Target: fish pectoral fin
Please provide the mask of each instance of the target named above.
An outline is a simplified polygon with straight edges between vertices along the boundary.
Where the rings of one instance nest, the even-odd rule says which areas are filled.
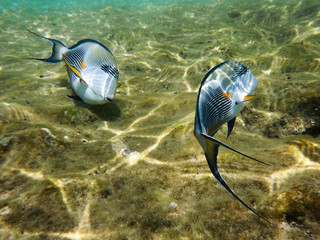
[[[248,95],[244,97],[242,101],[245,102],[253,99],[254,98],[256,97],[253,95]]]
[[[66,96],[75,101],[83,102],[83,100],[78,96],[74,96],[68,95]]]
[[[210,140],[216,143],[217,144],[221,145],[226,148],[235,152],[243,156],[260,163],[266,165],[271,166],[271,165],[262,161],[258,160],[243,153],[229,146],[214,138],[201,132],[200,134],[205,137],[205,138]]]
[[[227,140],[232,131],[235,123],[236,117],[235,117],[229,121],[228,122],[228,127]]]

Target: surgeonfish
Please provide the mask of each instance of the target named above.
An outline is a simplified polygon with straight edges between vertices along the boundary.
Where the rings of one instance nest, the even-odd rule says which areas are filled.
[[[207,72],[202,80],[198,92],[194,128],[194,134],[204,151],[210,169],[216,179],[229,193],[246,207],[258,216],[270,223],[267,219],[262,216],[242,201],[227,184],[219,173],[217,162],[218,150],[221,145],[233,151],[258,162],[268,165],[270,165],[244,154],[232,148],[213,137],[223,124],[228,123],[227,139],[231,133],[235,123],[236,116],[249,100],[255,97],[251,94],[257,85],[257,81],[250,70],[245,66],[235,61],[227,61],[217,65]]]
[[[52,43],[52,52],[50,57],[45,59],[39,58],[29,58],[51,63],[55,63],[63,61],[65,62],[73,91],[75,92],[77,96],[67,96],[74,100],[78,100],[90,104],[103,104],[111,101],[114,99],[118,83],[118,77],[119,73],[114,56],[108,48],[98,41],[91,39],[87,39],[81,40],[69,48],[61,41],[56,39],[48,38],[39,35],[29,30],[29,32],[41,38],[48,40]]]

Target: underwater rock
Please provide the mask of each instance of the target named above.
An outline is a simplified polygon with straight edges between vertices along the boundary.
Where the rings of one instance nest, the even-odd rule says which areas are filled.
[[[268,201],[270,205],[269,208],[269,215],[280,217],[284,220],[290,224],[294,222],[298,224],[304,224],[308,225],[308,223],[305,223],[306,219],[317,221],[320,221],[320,194],[318,190],[313,186],[309,184],[303,184],[305,185],[294,186],[291,188],[284,191],[280,191],[272,196]]]
[[[320,147],[319,145],[315,143],[315,139],[307,139],[303,138],[299,139],[290,140],[288,143],[289,144],[295,146],[300,150],[304,157],[305,157],[314,162],[320,163]]]

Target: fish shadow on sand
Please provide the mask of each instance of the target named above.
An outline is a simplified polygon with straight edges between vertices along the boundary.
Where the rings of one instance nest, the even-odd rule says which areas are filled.
[[[86,108],[96,116],[100,119],[106,121],[111,121],[111,122],[115,121],[119,118],[121,117],[121,111],[118,105],[118,100],[113,101],[115,102],[108,103],[101,105],[91,105],[78,101],[74,101],[74,104],[80,107],[85,108]]]

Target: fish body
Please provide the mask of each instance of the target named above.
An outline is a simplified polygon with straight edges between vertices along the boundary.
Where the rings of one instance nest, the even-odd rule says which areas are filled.
[[[69,48],[60,40],[48,38],[44,37],[30,31],[32,34],[48,40],[52,43],[52,52],[50,57],[46,59],[36,58],[30,58],[33,59],[40,60],[45,62],[54,63],[64,61],[66,64],[68,75],[70,79],[72,88],[77,96],[68,96],[75,100],[79,100],[89,104],[103,104],[111,101],[114,99],[118,82],[118,77],[119,73],[114,56],[108,48],[98,41],[91,39],[85,39],[78,42]]]
[[[194,130],[195,136],[204,150],[207,161],[211,171],[220,184],[234,197],[254,213],[268,222],[269,221],[255,211],[241,200],[226,183],[219,172],[217,162],[218,150],[221,145],[248,158],[267,165],[269,165],[242,153],[232,148],[213,137],[214,134],[220,129],[223,124],[228,123],[228,128],[227,139],[232,131],[235,122],[236,116],[249,100],[253,99],[252,93],[257,85],[257,81],[250,70],[245,66],[235,61],[226,61],[216,66],[209,71],[202,80],[200,86],[197,97],[197,101],[195,117]]]

